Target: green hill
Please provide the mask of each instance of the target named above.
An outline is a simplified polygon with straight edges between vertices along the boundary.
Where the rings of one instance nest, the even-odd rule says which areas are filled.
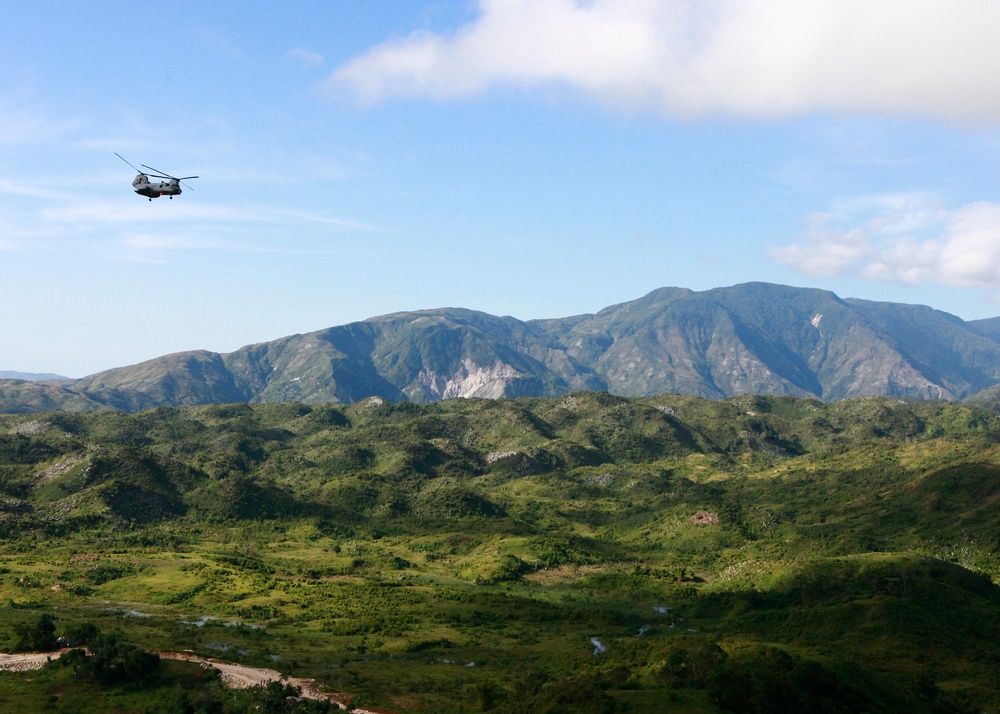
[[[355,702],[400,711],[980,712],[1000,710],[1000,587],[1000,417],[970,405],[867,397],[840,401],[747,395],[719,401],[680,395],[636,398],[579,390],[554,399],[452,399],[423,405],[372,398],[349,405],[287,403],[161,407],[139,412],[56,413],[0,416],[0,596],[11,605],[0,612],[0,640],[41,613],[54,614],[59,633],[91,621],[149,649],[186,650],[307,676],[358,696]],[[0,675],[0,697],[15,695],[45,711],[49,673],[32,680]],[[149,701],[180,701],[176,685],[150,683]],[[194,683],[205,703],[216,695]]]

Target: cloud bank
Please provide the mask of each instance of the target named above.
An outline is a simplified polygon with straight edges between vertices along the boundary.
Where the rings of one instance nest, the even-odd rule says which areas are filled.
[[[1000,46],[994,34],[1000,23],[1000,4],[992,0],[966,0],[956,3],[939,0],[859,0],[480,0],[478,18],[448,36],[423,31],[381,44],[336,70],[326,82],[330,92],[348,91],[365,102],[401,97],[453,98],[480,94],[494,87],[569,87],[610,106],[690,116],[711,113],[768,118],[818,111],[920,114],[953,121],[983,123],[1000,120]]]
[[[839,207],[833,212],[811,217],[809,228],[797,243],[772,249],[772,258],[808,274],[830,276],[850,274],[866,278],[915,284],[934,283],[951,286],[986,288],[1000,291],[1000,203],[975,202],[953,209],[941,208],[931,197],[895,195],[873,197]]]

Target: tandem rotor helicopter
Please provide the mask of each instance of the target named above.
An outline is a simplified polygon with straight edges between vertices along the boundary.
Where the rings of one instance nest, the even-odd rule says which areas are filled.
[[[140,164],[153,173],[146,173],[137,168],[115,151],[116,156],[139,173],[132,182],[135,193],[147,197],[150,201],[161,196],[167,196],[171,199],[176,195],[183,193],[180,187],[182,181],[200,177],[192,176],[178,178],[144,164]],[[157,178],[166,180],[159,182],[150,182],[149,177]]]

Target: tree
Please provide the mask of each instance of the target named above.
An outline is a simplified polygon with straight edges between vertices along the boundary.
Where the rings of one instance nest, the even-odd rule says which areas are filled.
[[[80,677],[91,679],[101,685],[146,684],[150,682],[159,667],[160,659],[158,655],[141,650],[132,645],[120,642],[114,634],[98,634],[90,640],[90,657],[81,649],[72,650],[59,661],[65,666],[71,666]]]
[[[14,626],[14,632],[17,638],[13,651],[50,651],[56,649],[55,626],[55,619],[50,615],[44,612],[35,623],[19,623]]]

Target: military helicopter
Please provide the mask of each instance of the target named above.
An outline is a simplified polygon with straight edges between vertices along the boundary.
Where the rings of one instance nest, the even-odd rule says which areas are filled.
[[[172,199],[176,195],[183,193],[180,187],[182,181],[190,179],[199,178],[198,176],[180,177],[174,177],[147,165],[141,164],[144,168],[149,169],[151,173],[144,172],[134,166],[115,151],[116,156],[138,172],[132,184],[136,193],[146,197],[150,200],[165,195]],[[149,177],[165,179],[165,181],[154,183],[149,181]]]

